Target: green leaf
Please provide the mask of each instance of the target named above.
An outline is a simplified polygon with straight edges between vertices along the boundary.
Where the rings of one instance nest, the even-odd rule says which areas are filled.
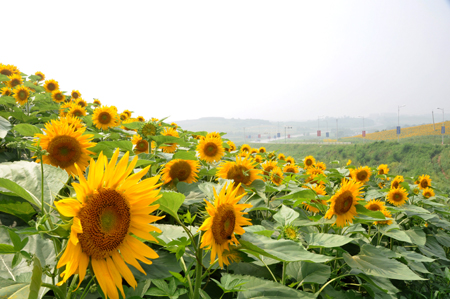
[[[277,199],[297,199],[301,198],[316,199],[316,194],[313,190],[307,189],[302,189],[304,190],[300,190],[292,192],[291,193],[286,195],[279,198]]]
[[[7,132],[11,129],[11,125],[10,122],[1,116],[0,117],[0,138],[4,138],[7,134]],[[4,97],[0,98],[1,99]]]
[[[293,262],[288,264],[286,270],[286,274],[290,276],[295,280],[301,284],[309,283],[324,284],[329,278],[331,274],[331,270],[330,266],[325,265],[321,264],[298,261],[299,262]]]
[[[6,244],[0,244],[0,254],[14,254],[16,251],[14,247],[15,246],[13,246]]]
[[[29,284],[23,283],[18,283],[14,281],[8,280],[5,279],[0,277],[0,298],[5,299],[27,299],[29,294]]]
[[[365,201],[367,201],[367,202],[373,199],[382,198],[384,198],[386,194],[386,192],[382,192],[378,189],[370,189],[372,190],[368,190],[365,195]]]
[[[157,136],[152,136],[148,139],[154,140],[157,144],[159,146],[163,144],[167,144],[176,143],[181,146],[185,147],[189,147],[190,145],[190,143],[186,142],[181,138],[170,136],[166,136],[161,135]]]
[[[98,154],[103,151],[103,153],[107,156],[111,156],[115,149],[118,148],[125,152],[127,151],[132,152],[133,150],[133,145],[131,141],[119,140],[121,141],[102,141],[98,143],[93,147],[89,148],[89,150],[93,152]]]
[[[11,106],[16,104],[16,101],[14,97],[10,96],[1,96],[0,99],[0,105],[4,105]]]
[[[10,78],[7,76],[3,74],[0,74],[0,81],[10,81]]]
[[[15,125],[13,129],[19,133],[24,136],[29,136],[33,137],[36,134],[41,134],[42,132],[40,129],[33,125],[29,124],[17,124],[19,125]]]
[[[397,252],[407,260],[409,261],[420,262],[432,262],[435,260],[434,259],[427,257],[414,251],[409,251],[403,247],[398,246],[396,249]]]
[[[32,82],[26,81],[25,80],[24,84],[26,87],[34,89],[37,92],[44,92],[45,90],[45,88],[41,86],[37,85],[34,85]]]
[[[158,199],[155,203],[160,205],[159,209],[167,213],[173,217],[179,220],[178,214],[177,213],[182,204],[183,204],[185,197],[183,194],[175,192],[164,192],[159,193],[163,196],[162,197]]]
[[[237,277],[232,276],[234,275],[224,274],[221,278],[220,282],[212,278],[221,289],[226,293],[233,292],[237,292],[243,289],[240,287],[247,283],[248,282],[244,279]]]
[[[282,205],[279,211],[274,215],[273,216],[274,220],[278,222],[281,226],[286,226],[290,224],[299,217],[299,213],[290,208],[285,206],[286,205]]]
[[[41,207],[40,204],[40,200],[37,198],[32,194],[13,181],[5,178],[0,178],[0,187],[4,188],[10,191],[15,195],[20,197],[26,200],[33,205],[38,209]]]
[[[358,214],[361,214],[367,216],[371,218],[370,220],[373,221],[380,220],[384,220],[386,219],[383,213],[379,211],[373,211],[369,210],[362,205],[361,204],[357,204],[355,207]]]
[[[256,256],[261,255],[284,262],[303,261],[307,261],[315,263],[320,263],[327,262],[333,258],[317,254],[307,251],[302,245],[290,240],[277,240],[265,237],[266,236],[249,233],[244,233],[240,241],[241,245],[243,246],[241,250]]]
[[[436,239],[436,238],[430,236],[426,236],[427,240],[425,246],[418,246],[420,251],[425,255],[431,257],[436,257],[445,261],[450,261],[446,258],[446,254],[444,250],[439,244]]]
[[[41,286],[42,280],[42,267],[40,263],[39,258],[35,257],[34,256],[33,261],[34,266],[32,272],[32,276],[30,286],[30,291],[28,299],[37,299],[39,295],[39,291]]]
[[[185,151],[179,150],[174,154],[172,159],[192,160],[196,161],[197,160],[198,160],[196,156],[196,152],[192,151]]]
[[[354,239],[344,236],[331,234],[319,233],[309,233],[311,234],[306,234],[304,237],[306,242],[308,243],[309,247],[321,247],[330,248],[339,247],[344,245],[353,241]]]
[[[14,249],[17,251],[21,251],[26,244],[27,242],[28,241],[22,242],[21,238],[13,231],[14,230],[9,229],[8,232],[11,240],[14,246]],[[28,240],[27,238],[26,240]]]
[[[132,130],[143,128],[141,127],[145,124],[142,122],[134,122],[130,123],[122,123],[121,125],[129,129],[134,129]]]
[[[0,193],[0,212],[8,213],[17,217],[27,222],[31,219],[36,212],[35,210],[29,202],[25,200],[20,197],[15,196],[11,196]]]
[[[153,260],[151,265],[139,263],[146,273],[145,275],[133,267],[130,267],[133,274],[137,281],[140,281],[148,279],[164,279],[168,278],[172,276],[170,272],[181,272],[182,270],[174,254],[168,252],[164,250],[155,249],[155,252],[160,256]]]

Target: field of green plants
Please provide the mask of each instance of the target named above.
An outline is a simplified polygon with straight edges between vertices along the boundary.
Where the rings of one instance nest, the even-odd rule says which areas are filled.
[[[190,298],[447,298],[450,290],[450,244],[449,199],[441,172],[448,169],[449,157],[447,147],[400,145],[393,147],[386,143],[371,143],[372,150],[363,145],[334,147],[325,145],[320,151],[295,149],[295,145],[256,147],[245,144],[238,147],[219,132],[190,132],[162,118],[146,119],[127,110],[122,112],[97,99],[89,103],[82,98],[82,91],[74,90],[68,94],[60,92],[58,80],[45,78],[45,73],[23,74],[15,65],[0,65],[0,298]],[[415,173],[399,168],[400,161],[407,161]],[[408,160],[410,155],[418,156],[416,162]],[[389,148],[392,154],[386,155],[382,148]]]

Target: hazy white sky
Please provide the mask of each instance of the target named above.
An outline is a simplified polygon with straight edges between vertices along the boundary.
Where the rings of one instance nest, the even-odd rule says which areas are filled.
[[[15,65],[27,75],[41,70],[48,79],[56,79],[64,91],[78,90],[87,101],[98,98],[105,104],[118,106],[119,111],[126,109],[134,111],[134,116],[164,118],[173,121],[212,116],[231,118],[258,118],[276,121],[313,119],[320,115],[334,117],[368,115],[372,113],[397,113],[398,105],[408,105],[400,110],[404,114],[441,113],[435,107],[444,107],[450,116],[450,0],[308,1],[185,1],[3,1],[1,19],[3,36],[0,41],[0,63]]]

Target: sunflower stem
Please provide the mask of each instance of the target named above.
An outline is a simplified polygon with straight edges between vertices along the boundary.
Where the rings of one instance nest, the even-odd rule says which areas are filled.
[[[189,285],[190,293],[192,294],[194,293],[192,283],[190,278],[189,271],[188,272],[187,267],[183,258],[182,256],[180,259],[180,260],[184,268],[183,270],[186,274],[186,277]]]
[[[348,276],[355,275],[353,274],[344,274],[344,275],[337,277],[329,281],[324,285],[322,287],[318,292],[314,294],[317,297],[326,286],[335,280]]]
[[[201,286],[202,278],[202,273],[203,263],[202,265],[203,252],[200,244],[202,243],[200,242],[201,236],[201,230],[199,233],[199,240],[196,253],[197,257],[196,274],[196,278],[193,298],[195,299],[199,299],[200,290]]]
[[[68,290],[67,293],[66,299],[71,299],[72,297],[74,287],[75,289],[77,278],[78,280],[78,274],[75,274],[72,280]]]
[[[41,210],[43,215],[45,214],[44,205],[44,173],[43,160],[41,155],[40,159],[41,169],[41,203]]]
[[[80,298],[81,299],[85,298],[92,282],[94,281],[95,275],[94,275],[89,282],[85,288],[85,289],[82,294]]]
[[[277,282],[278,282],[276,278],[273,273],[267,265],[260,257],[259,255],[257,256],[255,255],[265,266],[268,270],[272,276],[272,277],[276,283]]]
[[[281,283],[283,285],[285,285],[286,269],[287,267],[287,262],[283,262],[282,274],[282,278]]]

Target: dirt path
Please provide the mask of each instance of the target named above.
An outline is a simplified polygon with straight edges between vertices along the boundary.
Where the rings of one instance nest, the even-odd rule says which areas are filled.
[[[441,160],[441,153],[438,158],[438,161],[437,161],[441,170],[442,174],[448,179],[450,179],[448,175],[447,175],[442,167],[440,162]]]

